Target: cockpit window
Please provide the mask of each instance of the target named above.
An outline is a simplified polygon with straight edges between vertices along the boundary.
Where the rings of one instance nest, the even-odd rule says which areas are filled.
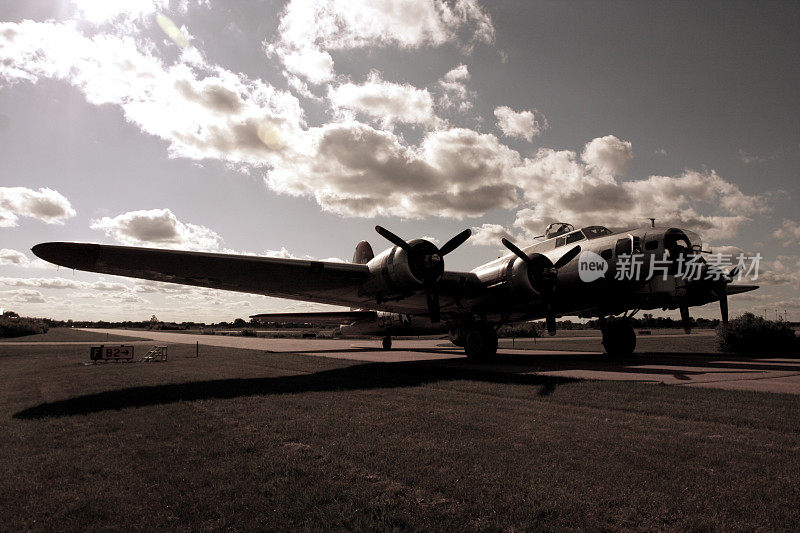
[[[679,230],[669,229],[665,235],[664,240],[664,245],[665,249],[673,259],[681,255],[687,256],[693,254],[692,246],[693,244],[687,235],[683,231]]]
[[[587,239],[593,239],[612,234],[612,231],[605,227],[601,226],[590,226],[581,229],[583,233]]]
[[[583,233],[579,230],[566,235],[566,244],[567,244],[585,239]]]

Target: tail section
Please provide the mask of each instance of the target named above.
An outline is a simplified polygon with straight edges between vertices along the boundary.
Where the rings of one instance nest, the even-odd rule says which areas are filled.
[[[364,264],[368,263],[372,258],[373,260],[374,254],[371,245],[366,241],[362,241],[358,243],[355,251],[352,262],[359,264]]]

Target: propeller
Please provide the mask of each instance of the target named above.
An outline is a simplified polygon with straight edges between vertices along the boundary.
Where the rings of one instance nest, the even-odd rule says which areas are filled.
[[[701,258],[700,261],[703,265],[704,269],[701,275],[701,279],[690,282],[690,290],[699,299],[704,299],[710,292],[719,302],[721,320],[723,324],[727,324],[729,319],[729,313],[727,293],[727,285],[731,283],[738,275],[743,265],[738,265],[727,273],[715,265],[710,264]],[[681,313],[684,329],[688,332],[690,331],[687,320],[684,317],[684,311],[681,307]],[[686,309],[686,315],[688,318],[688,306]]]
[[[728,310],[727,289],[727,285],[733,281],[733,279],[737,277],[743,265],[738,265],[722,278],[724,283],[718,284],[714,293],[719,299],[721,319],[723,324],[727,324],[729,316]]]
[[[410,242],[405,240],[379,225],[375,227],[377,233],[395,245],[407,252],[410,269],[415,276],[422,281],[431,323],[440,323],[439,281],[444,272],[444,264],[443,257],[462,245],[471,235],[471,230],[467,229],[458,234],[445,243],[440,249],[428,240],[418,239]]]
[[[688,306],[681,306],[680,309],[681,320],[685,333],[688,334],[691,332],[691,319]]]
[[[556,285],[558,270],[566,265],[580,253],[581,249],[579,245],[572,248],[563,255],[554,263],[545,255],[538,253],[534,253],[529,256],[507,239],[503,238],[501,243],[512,252],[526,264],[529,278],[533,287],[542,297],[545,303],[546,323],[549,334],[553,336],[556,332],[556,323],[551,300]]]

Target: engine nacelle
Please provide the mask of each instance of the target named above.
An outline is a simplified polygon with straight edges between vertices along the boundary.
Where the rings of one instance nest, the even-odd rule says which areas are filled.
[[[537,298],[542,296],[543,292],[548,287],[549,280],[542,277],[541,274],[534,275],[529,265],[515,257],[506,268],[505,281],[514,294],[526,298]],[[537,269],[540,273],[546,266],[543,265],[542,268]]]
[[[364,287],[365,292],[376,294],[383,299],[406,295],[423,288],[423,282],[421,278],[416,276],[409,261],[408,253],[398,246],[394,246],[375,257],[367,263],[371,275],[369,280]]]

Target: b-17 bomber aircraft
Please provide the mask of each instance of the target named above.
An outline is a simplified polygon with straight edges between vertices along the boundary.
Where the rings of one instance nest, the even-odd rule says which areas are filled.
[[[728,322],[728,295],[752,290],[758,287],[730,284],[741,272],[741,265],[727,272],[703,258],[702,242],[697,234],[683,229],[650,227],[614,232],[600,225],[577,229],[566,223],[550,223],[540,241],[523,249],[503,238],[502,242],[510,253],[467,272],[446,270],[444,258],[472,236],[468,228],[439,247],[426,239],[405,240],[379,225],[375,230],[394,245],[376,256],[366,240],[359,243],[352,263],[346,263],[65,242],[41,243],[31,249],[35,255],[54,264],[78,270],[350,307],[351,311],[320,313],[287,313],[255,315],[256,320],[280,322],[325,322],[342,324],[342,335],[381,335],[385,349],[390,349],[392,335],[448,334],[453,344],[463,347],[469,359],[489,359],[497,353],[497,328],[503,324],[544,318],[550,335],[556,333],[556,317],[599,318],[607,355],[621,358],[632,354],[637,340],[630,319],[637,310],[679,309],[687,333],[690,325],[689,308],[719,301],[722,322]],[[686,276],[687,266],[693,266],[696,276]],[[626,266],[630,270],[629,275],[618,275]]]

